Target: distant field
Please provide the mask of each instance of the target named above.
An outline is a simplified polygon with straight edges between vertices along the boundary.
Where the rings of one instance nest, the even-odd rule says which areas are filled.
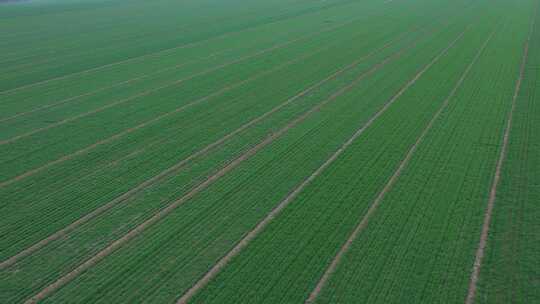
[[[0,1],[0,255],[0,303],[536,303],[540,303],[540,0],[154,0],[60,0]]]

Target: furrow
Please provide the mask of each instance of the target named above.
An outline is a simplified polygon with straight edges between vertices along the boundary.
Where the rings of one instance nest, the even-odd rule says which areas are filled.
[[[295,39],[282,44],[279,44],[274,46],[252,54],[244,56],[234,60],[200,72],[184,78],[176,80],[174,82],[151,89],[142,92],[132,96],[111,103],[90,111],[68,118],[62,120],[44,127],[33,130],[20,135],[15,136],[6,140],[0,141],[0,145],[8,144],[18,140],[50,129],[79,119],[91,115],[95,114],[115,106],[129,102],[141,97],[143,97],[169,87],[177,85],[196,77],[205,75],[207,74],[244,61],[248,59],[253,58],[284,47],[312,36],[314,34]],[[322,30],[316,34],[323,32]],[[189,106],[190,104],[184,105]]]
[[[386,195],[399,177],[413,155],[438,118],[445,109],[457,91],[462,85],[465,79],[474,65],[478,60],[496,31],[492,31],[471,62],[467,67],[458,81],[432,118],[407,153],[405,157],[400,163],[394,173],[372,203],[364,216],[360,222],[355,228],[334,258],[307,299],[305,303],[314,303],[321,291],[341,260],[343,256],[348,250],[353,242],[361,231],[366,227],[371,216],[376,210]]]
[[[342,68],[292,97],[263,114],[253,119],[235,130],[184,159],[155,176],[145,181],[129,191],[100,207],[94,211],[88,214],[61,230],[38,242],[8,259],[0,263],[0,270],[12,265],[22,258],[29,255],[80,226],[99,215],[105,212],[114,206],[132,197],[141,191],[176,172],[192,160],[196,158],[204,155],[213,149],[221,145],[231,138],[261,121],[316,89],[356,66],[361,62],[384,50],[400,39],[405,34],[403,34],[385,44],[381,47],[359,58],[350,64]],[[75,153],[81,154],[96,146],[97,144],[91,146]],[[67,159],[60,159],[48,165],[50,166]],[[110,142],[118,137],[106,139]],[[30,171],[29,173],[33,174],[38,173]],[[40,171],[46,168],[40,167]],[[71,158],[77,155],[71,155]],[[28,176],[20,176],[23,178]]]
[[[242,249],[248,245],[250,241],[256,237],[287,205],[289,205],[298,194],[324,171],[329,166],[367,129],[409,88],[434,64],[451,48],[459,41],[464,34],[465,30],[430,62],[425,66],[406,84],[390,99],[386,102],[380,110],[374,115],[359,129],[329,158],[306,179],[299,185],[282,201],[252,230],[230,251],[221,259],[190,289],[177,301],[177,304],[185,304],[200,290],[206,286],[210,280],[220,272],[234,257],[240,253]]]
[[[467,296],[465,300],[465,304],[471,304],[474,302],[477,288],[477,281],[478,281],[485,249],[487,243],[492,215],[495,202],[497,195],[497,188],[499,184],[502,169],[506,156],[508,148],[509,135],[512,125],[513,115],[517,99],[520,91],[528,55],[529,45],[536,17],[533,15],[528,36],[525,42],[520,69],[515,88],[511,106],[507,119],[506,126],[504,130],[502,145],[497,162],[489,194],[488,204],[484,214],[484,219],[480,237],[471,274]]]
[[[172,115],[176,114],[190,107],[210,99],[221,95],[233,89],[264,76],[293,64],[331,47],[332,46],[326,46],[307,54],[291,60],[238,82],[230,85],[215,92],[179,107],[171,111],[165,113],[104,139],[84,148],[47,163],[39,167],[30,170],[3,182],[0,182],[0,188],[7,186],[40,172],[52,166],[63,162],[90,151],[99,146],[112,142],[138,130]],[[277,107],[269,113],[263,115],[267,116],[293,101],[304,95],[342,73],[348,70],[362,61],[389,47],[390,46],[408,32],[403,34],[387,43],[382,47],[362,57],[351,64],[313,86],[293,97],[288,101]],[[410,32],[416,32],[419,29],[415,29]]]
[[[324,106],[343,94],[349,91],[362,80],[369,75],[375,72],[392,60],[401,56],[406,48],[390,56],[367,71],[358,76],[353,82],[342,88],[324,100],[289,123],[278,131],[272,134],[224,167],[179,199],[175,201],[123,236],[73,270],[42,290],[38,293],[26,301],[26,303],[35,303],[45,298],[74,279],[80,274],[93,266],[125,244],[145,230],[165,217],[185,202],[212,184],[220,178],[265,147],[310,116],[314,112],[318,111]]]

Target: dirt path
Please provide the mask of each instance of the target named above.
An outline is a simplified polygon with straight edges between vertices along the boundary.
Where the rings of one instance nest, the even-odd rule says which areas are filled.
[[[121,238],[117,240],[73,270],[42,290],[30,299],[25,303],[35,303],[43,299],[58,289],[71,281],[80,274],[96,264],[142,232],[168,215],[185,202],[212,184],[217,180],[265,147],[270,144],[314,113],[318,111],[327,104],[335,100],[336,98],[349,91],[366,77],[372,74],[394,59],[399,58],[404,52],[415,44],[401,50],[388,57],[357,77],[353,82],[342,88],[324,100],[289,123],[277,132],[271,134],[261,142],[253,147],[213,175],[208,178],[185,195],[157,213],[147,220],[133,229]]]
[[[309,184],[329,166],[367,129],[410,87],[420,78],[422,74],[426,71],[436,62],[464,35],[463,31],[453,42],[420,71],[404,86],[390,99],[386,102],[382,108],[376,113],[359,129],[329,158],[306,179],[299,185],[282,201],[252,230],[230,251],[222,258],[192,287],[177,301],[177,304],[185,304],[216,275],[227,265],[229,261],[239,254],[241,250],[265,228],[286,206],[290,204],[295,197]]]
[[[430,130],[437,119],[446,108],[450,101],[461,86],[472,68],[477,61],[492,38],[495,32],[494,30],[488,37],[477,53],[475,57],[467,67],[456,84],[422,132],[399,165],[397,169],[372,203],[363,218],[340,249],[306,301],[306,303],[313,303],[317,298],[330,277],[334,272],[341,260],[343,256],[349,249],[353,242],[362,230],[367,226],[369,219],[376,210],[386,195],[390,190],[400,176],[402,171],[406,167],[416,150]]]
[[[485,249],[487,243],[492,215],[497,193],[497,189],[500,179],[503,164],[507,154],[510,131],[512,126],[513,114],[518,96],[520,91],[528,56],[529,46],[534,26],[537,12],[534,14],[531,22],[528,36],[524,46],[519,75],[517,80],[510,110],[508,115],[507,122],[504,132],[502,145],[498,159],[496,164],[496,168],[491,187],[487,207],[485,213],[480,237],[471,274],[467,296],[465,300],[465,304],[474,304],[478,281]]]

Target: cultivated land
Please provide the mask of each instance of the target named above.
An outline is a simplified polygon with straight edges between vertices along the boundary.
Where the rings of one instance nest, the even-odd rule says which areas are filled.
[[[159,0],[153,1],[83,0],[0,1],[0,303],[536,303],[540,301],[540,23],[539,0],[375,0],[263,0]]]

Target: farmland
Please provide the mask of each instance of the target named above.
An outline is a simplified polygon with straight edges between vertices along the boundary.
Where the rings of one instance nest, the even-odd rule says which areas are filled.
[[[31,0],[0,3],[0,240],[0,303],[540,303],[540,15],[539,0],[316,0],[151,0]]]

